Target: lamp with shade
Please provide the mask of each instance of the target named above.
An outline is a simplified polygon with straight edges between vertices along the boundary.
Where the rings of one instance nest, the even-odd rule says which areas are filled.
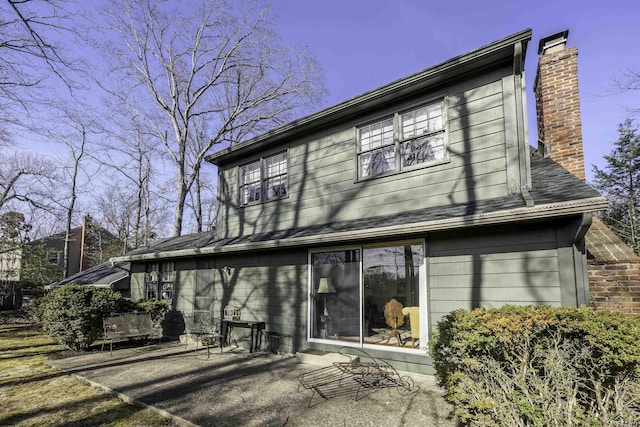
[[[319,281],[319,286],[316,294],[321,294],[325,295],[330,294],[335,294],[336,291],[331,282],[330,278],[325,277],[321,277]],[[323,316],[328,317],[329,315],[327,308],[326,299],[326,295],[324,298],[324,309]]]

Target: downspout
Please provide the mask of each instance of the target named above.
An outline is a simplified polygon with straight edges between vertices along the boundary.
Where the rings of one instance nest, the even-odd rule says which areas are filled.
[[[526,105],[524,99],[525,90],[524,75],[524,63],[525,53],[523,49],[522,41],[514,44],[513,65],[513,69],[515,89],[514,92],[516,113],[518,149],[518,165],[520,176],[520,192],[524,202],[527,207],[534,207],[534,202],[529,191],[531,187],[531,179],[529,153],[528,134]]]
[[[593,215],[590,211],[582,214],[582,218],[575,235],[573,239],[573,248],[576,283],[576,288],[577,306],[584,305],[588,306],[590,303],[588,268],[586,256],[585,236],[592,223]]]
[[[533,207],[534,205],[534,201],[527,187],[522,185],[521,190],[521,195],[526,206],[527,207]]]
[[[592,223],[593,216],[591,212],[583,213],[581,222],[575,235],[573,241],[574,245],[579,245],[583,240],[586,234]]]

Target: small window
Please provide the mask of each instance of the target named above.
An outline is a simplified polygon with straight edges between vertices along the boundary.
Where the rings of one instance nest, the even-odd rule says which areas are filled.
[[[287,152],[283,152],[273,156],[267,157],[240,167],[239,169],[240,179],[240,201],[241,205],[246,205],[255,202],[263,201],[286,197],[288,194],[288,171]]]
[[[46,254],[49,264],[54,265],[60,265],[62,261],[62,252],[55,251],[51,251]]]
[[[392,116],[377,122],[362,126],[357,129],[358,149],[357,160],[358,178],[366,178],[391,172],[404,170],[410,167],[422,164],[431,164],[435,162],[443,162],[446,158],[445,111],[444,100],[439,100],[409,111],[397,113]]]
[[[146,299],[157,300],[164,300],[170,303],[174,300],[175,278],[176,275],[173,262],[165,262],[163,263],[152,263],[147,266],[147,271],[145,274],[145,293]]]

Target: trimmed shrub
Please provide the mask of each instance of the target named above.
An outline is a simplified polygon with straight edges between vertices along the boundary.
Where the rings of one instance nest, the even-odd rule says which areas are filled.
[[[151,314],[152,321],[155,329],[162,331],[162,324],[164,320],[166,315],[171,309],[168,303],[164,301],[158,300],[147,299],[138,301],[135,305],[137,311],[142,311]]]
[[[505,306],[499,309],[457,310],[444,317],[438,324],[438,330],[430,345],[437,379],[445,391],[445,398],[454,406],[453,413],[463,424],[489,426],[538,426],[561,425],[621,426],[640,425],[640,318],[629,318],[621,314],[584,308],[569,308]]]
[[[103,333],[103,318],[120,308],[123,298],[119,293],[110,289],[75,285],[68,285],[54,290],[40,301],[38,305],[38,312],[43,328],[57,343],[65,345],[76,351],[86,351],[94,341],[101,337]]]
[[[116,308],[115,313],[126,313],[138,311],[139,309],[136,303],[126,298],[122,298],[118,303],[118,307]]]

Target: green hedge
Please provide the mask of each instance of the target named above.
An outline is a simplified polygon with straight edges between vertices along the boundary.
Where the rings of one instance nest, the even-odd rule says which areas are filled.
[[[124,300],[119,293],[110,289],[76,285],[67,285],[54,290],[45,296],[36,304],[38,316],[46,333],[59,343],[67,346],[71,349],[77,351],[84,351],[103,334],[103,318],[114,312],[118,311]]]
[[[165,301],[143,300],[135,303],[122,297],[120,293],[110,289],[76,285],[67,285],[54,290],[35,301],[32,306],[34,314],[41,323],[45,332],[57,342],[67,346],[74,351],[86,351],[92,343],[101,338],[103,334],[103,318],[116,313],[140,311],[150,313],[155,327],[162,333],[162,321],[171,308]]]
[[[155,328],[162,330],[162,324],[164,320],[166,315],[171,309],[168,303],[164,301],[147,299],[138,301],[135,305],[134,311],[141,311],[146,312],[151,314],[152,321]]]
[[[505,306],[499,309],[457,310],[444,317],[438,324],[438,329],[430,345],[438,382],[445,388],[445,397],[454,406],[453,413],[463,424],[489,426],[532,426],[565,425],[621,426],[640,425],[640,318],[631,318],[615,313],[584,308],[569,308]]]

